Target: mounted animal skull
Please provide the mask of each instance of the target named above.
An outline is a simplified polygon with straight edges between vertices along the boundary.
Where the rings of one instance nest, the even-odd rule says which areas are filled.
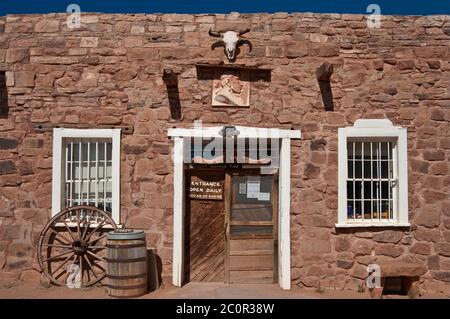
[[[239,46],[245,43],[249,45],[251,52],[252,46],[251,48],[251,43],[247,40],[240,39],[240,35],[241,36],[251,30],[249,29],[242,30],[238,32],[232,31],[218,32],[209,30],[209,35],[215,37],[222,37],[222,40],[217,42],[213,45],[213,49],[217,45],[223,45],[224,47],[225,53],[227,57],[230,62],[234,61],[236,56],[236,51]]]

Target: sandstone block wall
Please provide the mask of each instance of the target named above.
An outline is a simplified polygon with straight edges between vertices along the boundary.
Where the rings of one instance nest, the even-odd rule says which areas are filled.
[[[133,135],[122,135],[121,166],[121,218],[130,227],[146,229],[149,246],[156,247],[163,263],[163,275],[170,276],[172,253],[172,179],[171,144],[166,135],[167,128],[189,126],[198,118],[208,125],[233,124],[251,126],[293,128],[302,130],[303,139],[292,144],[291,248],[292,282],[297,285],[338,289],[356,289],[366,275],[365,267],[372,255],[398,259],[413,260],[426,266],[428,270],[421,280],[421,290],[431,292],[448,292],[450,283],[450,89],[450,22],[448,16],[405,17],[383,16],[381,29],[369,29],[362,15],[276,13],[272,14],[188,15],[113,15],[83,14],[81,29],[68,29],[64,14],[0,16],[0,71],[5,71],[9,109],[8,115],[0,117],[0,279],[32,278],[36,268],[35,249],[37,236],[51,215],[52,137],[51,132],[37,133],[32,128],[32,124],[75,125],[125,125],[134,127]],[[362,229],[336,230],[333,225],[337,220],[337,128],[350,125],[358,118],[388,118],[394,123],[408,128],[409,215],[412,229]],[[217,30],[251,28],[246,37],[253,45],[253,51],[242,45],[236,63],[272,68],[270,81],[252,82],[250,108],[211,108],[211,81],[197,78],[195,63],[226,61],[222,49],[211,50],[211,44],[217,40],[207,35],[211,26]],[[179,93],[182,115],[180,120],[171,119],[166,87],[162,79],[163,68],[179,70]],[[335,69],[331,82],[335,110],[325,112],[315,71],[324,62],[334,63]]]

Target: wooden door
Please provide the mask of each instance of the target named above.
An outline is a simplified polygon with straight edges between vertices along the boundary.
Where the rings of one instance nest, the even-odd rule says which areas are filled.
[[[225,218],[223,194],[224,170],[216,170],[208,169],[206,170],[187,171],[186,178],[186,198],[185,221],[186,225],[185,230],[185,281],[224,282],[225,278]]]
[[[276,175],[260,175],[258,170],[239,170],[226,175],[226,197],[227,229],[226,233],[227,239],[226,282],[235,283],[277,283],[277,206],[278,196]]]

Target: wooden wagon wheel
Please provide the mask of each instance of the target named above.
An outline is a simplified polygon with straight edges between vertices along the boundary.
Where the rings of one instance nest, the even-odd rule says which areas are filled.
[[[106,249],[105,245],[107,232],[114,230],[117,226],[111,217],[105,212],[93,206],[76,206],[63,210],[52,218],[43,229],[39,237],[37,257],[41,269],[47,278],[53,283],[59,286],[68,285],[81,280],[81,287],[88,287],[100,281],[105,277],[106,271],[106,265],[105,261]]]

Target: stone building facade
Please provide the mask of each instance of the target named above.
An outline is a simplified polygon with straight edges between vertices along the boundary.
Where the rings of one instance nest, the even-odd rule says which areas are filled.
[[[65,14],[29,15],[12,15],[0,18],[0,68],[5,78],[7,105],[0,120],[0,280],[31,280],[37,276],[36,239],[52,213],[52,180],[53,132],[41,128],[62,127],[99,128],[132,127],[132,134],[122,134],[120,157],[120,221],[128,226],[146,230],[148,245],[156,248],[162,263],[163,277],[170,283],[173,253],[173,165],[171,156],[173,144],[167,134],[169,128],[192,127],[194,120],[201,120],[204,126],[234,125],[301,130],[301,139],[291,141],[290,208],[290,280],[293,285],[334,289],[357,289],[367,276],[366,268],[373,257],[409,261],[426,268],[419,285],[423,293],[450,293],[450,21],[448,16],[383,16],[380,29],[369,29],[363,15],[319,14],[241,14],[234,13],[226,15],[140,15],[81,14],[81,28],[68,28]],[[359,119],[389,119],[395,126],[407,128],[408,227],[335,227],[338,220],[338,129],[351,126]],[[270,79],[252,81],[249,108],[211,107],[211,80],[198,77],[198,64],[228,64],[222,48],[210,48],[216,40],[208,35],[210,28],[217,30],[251,29],[245,36],[252,44],[252,51],[247,45],[240,46],[235,64],[270,70]],[[331,76],[332,108],[326,110],[316,72],[323,63],[333,64],[334,70]],[[174,116],[163,75],[165,69],[178,73],[179,116]]]

